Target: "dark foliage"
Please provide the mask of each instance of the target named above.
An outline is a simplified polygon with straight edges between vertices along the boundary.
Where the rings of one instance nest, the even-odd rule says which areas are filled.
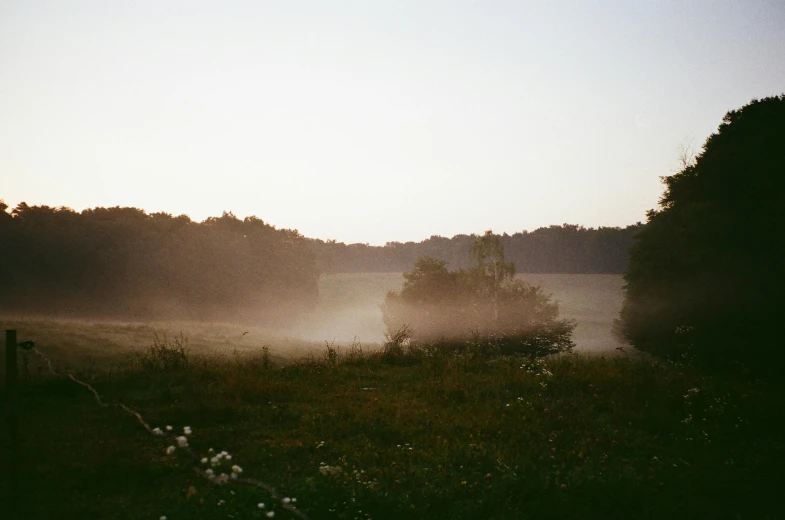
[[[522,353],[538,356],[569,350],[573,345],[571,337],[575,324],[569,320],[558,320],[558,305],[550,300],[540,287],[532,286],[514,278],[515,266],[506,261],[499,237],[487,232],[484,236],[476,239],[472,250],[471,268],[449,271],[444,260],[425,256],[415,262],[414,268],[404,274],[404,284],[400,293],[392,292],[388,294],[382,307],[384,319],[392,345],[401,346],[397,339],[404,330],[413,347],[438,344],[444,347],[460,348],[470,346],[501,354]]]
[[[648,225],[636,236],[626,277],[626,295],[621,317],[622,330],[636,346],[653,353],[672,356],[691,346],[700,358],[712,362],[757,358],[772,366],[775,358],[783,359],[782,350],[775,338],[785,313],[785,136],[785,95],[753,101],[742,108],[727,113],[717,132],[708,138],[700,155],[692,162],[686,161],[682,171],[664,179],[666,190],[660,202],[660,209],[648,212]]]
[[[518,272],[529,273],[599,273],[620,274],[625,272],[628,261],[628,250],[632,243],[632,237],[643,225],[638,224],[622,228],[614,227],[586,228],[576,225],[565,224],[561,226],[556,225],[529,232],[525,231],[511,235],[504,234],[499,237],[509,258],[517,267]],[[469,252],[477,235],[457,235],[451,238],[435,236],[421,242],[391,242],[383,246],[372,246],[365,244],[346,244],[334,241],[311,240],[321,271],[329,273],[370,272],[404,272],[420,257],[427,256],[444,260],[453,268],[465,268],[469,266]]]
[[[148,214],[136,208],[96,208],[78,212],[65,208],[53,208],[22,203],[9,213],[5,204],[0,204],[0,243],[4,246],[0,259],[0,292],[5,297],[3,312],[96,317],[251,321],[255,323],[289,318],[298,311],[313,305],[318,297],[318,274],[312,252],[297,231],[275,229],[254,216],[240,220],[230,213],[198,223],[184,215],[177,217],[164,213]]]

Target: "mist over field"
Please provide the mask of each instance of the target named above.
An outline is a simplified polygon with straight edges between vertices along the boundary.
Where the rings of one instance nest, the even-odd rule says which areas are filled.
[[[403,283],[403,276],[399,273],[358,273],[347,274],[322,275],[319,282],[320,296],[318,306],[297,326],[288,330],[292,336],[315,341],[334,341],[338,343],[347,343],[355,339],[363,343],[379,343],[385,340],[385,328],[379,306],[388,291],[399,291]],[[521,274],[516,277],[531,284],[540,286],[558,302],[561,317],[576,320],[578,324],[573,335],[577,350],[596,352],[612,352],[621,345],[611,332],[613,321],[617,316],[623,300],[623,275],[605,274]]]
[[[21,336],[34,339],[57,359],[67,359],[76,364],[80,362],[108,362],[117,356],[146,349],[157,335],[172,338],[181,334],[194,354],[256,354],[266,345],[276,359],[289,359],[323,353],[326,341],[345,348],[356,341],[367,348],[379,347],[386,337],[380,306],[389,290],[400,290],[403,282],[402,273],[347,273],[321,276],[319,280],[319,300],[315,307],[294,324],[277,327],[273,324],[264,326],[226,321],[185,321],[165,320],[132,322],[107,320],[75,319],[52,320],[47,318],[21,317],[7,317],[3,321],[5,327],[18,329]],[[539,285],[560,304],[560,317],[577,320],[577,326],[573,334],[577,351],[612,354],[620,344],[610,331],[621,306],[623,278],[619,275],[583,274],[522,274],[517,277],[533,285]]]

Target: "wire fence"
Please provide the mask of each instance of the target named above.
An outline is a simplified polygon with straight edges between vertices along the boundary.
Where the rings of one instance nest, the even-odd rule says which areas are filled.
[[[304,520],[309,520],[308,516],[296,506],[296,499],[282,496],[270,485],[258,479],[242,477],[243,469],[234,463],[229,472],[218,472],[222,466],[226,466],[233,458],[225,451],[216,453],[212,450],[208,451],[207,456],[201,457],[192,449],[187,438],[192,432],[190,427],[186,426],[182,435],[178,435],[170,425],[163,428],[153,427],[145,420],[141,413],[122,403],[105,403],[98,391],[90,384],[78,378],[68,371],[59,372],[55,369],[51,359],[38,349],[34,347],[32,342],[16,343],[16,331],[6,331],[6,375],[7,397],[6,407],[9,430],[9,448],[11,456],[10,478],[12,484],[17,481],[18,462],[16,452],[16,433],[17,427],[16,402],[16,389],[17,373],[16,350],[20,347],[32,352],[44,362],[49,373],[56,377],[65,377],[87,389],[93,396],[98,406],[105,408],[118,408],[135,418],[140,425],[151,435],[167,437],[174,442],[165,451],[170,454],[177,450],[184,451],[189,457],[193,471],[208,481],[216,485],[233,484],[256,487],[265,491],[287,511]],[[16,504],[10,503],[11,513],[15,510]],[[268,511],[267,516],[273,518],[274,512]],[[11,498],[16,496],[15,490],[11,489]]]

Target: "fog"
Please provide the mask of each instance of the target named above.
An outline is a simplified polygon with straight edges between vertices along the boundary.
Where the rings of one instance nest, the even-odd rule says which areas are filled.
[[[19,317],[1,319],[3,328],[17,328],[20,340],[32,339],[57,361],[76,365],[93,363],[101,365],[116,361],[131,352],[139,352],[149,347],[155,336],[171,338],[181,334],[187,340],[190,353],[233,355],[258,354],[265,345],[275,359],[282,360],[309,355],[322,355],[326,342],[345,348],[356,341],[366,348],[378,348],[386,337],[380,305],[388,291],[400,289],[404,280],[401,273],[323,274],[319,282],[319,299],[315,308],[292,325],[252,326],[246,321],[144,321],[132,322]],[[600,353],[617,353],[615,349],[621,345],[612,333],[613,322],[621,306],[623,279],[621,275],[525,274],[518,276],[528,283],[539,285],[560,304],[560,316],[578,321],[573,335],[577,351]]]
[[[385,328],[379,306],[389,290],[400,290],[403,282],[402,274],[393,273],[323,275],[320,279],[320,299],[315,309],[298,325],[287,330],[287,334],[309,340],[348,343],[356,340],[362,343],[382,343],[385,337]],[[523,274],[517,276],[530,284],[539,285],[560,304],[560,317],[576,320],[577,325],[573,335],[577,351],[614,352],[616,348],[622,345],[612,333],[613,322],[617,317],[623,301],[623,275],[587,274]]]

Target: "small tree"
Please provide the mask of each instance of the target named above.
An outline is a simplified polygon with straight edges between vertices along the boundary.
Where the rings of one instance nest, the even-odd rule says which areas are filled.
[[[389,291],[382,306],[384,320],[390,337],[400,330],[409,330],[412,346],[428,344],[459,345],[470,339],[491,342],[503,353],[519,352],[534,355],[541,355],[568,350],[573,346],[571,335],[575,325],[572,321],[558,319],[558,306],[538,287],[532,286],[514,278],[515,264],[505,262],[503,247],[498,236],[489,231],[476,239],[470,253],[472,266],[467,270],[449,271],[444,260],[428,257],[418,258],[412,270],[404,274],[404,284],[400,293]]]
[[[511,262],[505,262],[504,249],[498,235],[494,235],[492,231],[488,229],[483,236],[476,239],[470,250],[471,265],[470,272],[475,278],[476,287],[480,290],[492,294],[494,305],[494,320],[498,321],[499,317],[499,292],[503,284],[508,284],[513,280],[515,273],[515,265]]]

